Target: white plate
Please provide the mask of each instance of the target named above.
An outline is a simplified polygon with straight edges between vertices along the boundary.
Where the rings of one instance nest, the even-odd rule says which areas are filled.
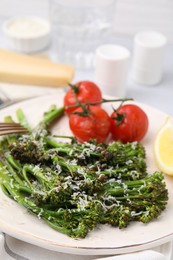
[[[14,201],[5,196],[1,190],[0,193],[0,230],[16,238],[47,249],[66,253],[86,255],[103,255],[118,254],[130,252],[147,249],[161,244],[173,239],[173,178],[166,176],[165,177],[169,191],[169,202],[167,208],[158,219],[147,224],[139,223],[131,223],[126,229],[120,230],[117,228],[106,225],[102,225],[94,230],[84,239],[75,240],[50,228],[47,224],[40,220],[35,216],[27,212],[27,210],[19,205]],[[63,97],[61,93],[56,96],[55,95],[46,96],[26,101],[12,106],[0,111],[0,121],[7,115],[14,115],[17,108],[22,108],[31,124],[34,125],[38,122],[44,112],[48,109],[51,104],[56,104],[61,107],[63,101]],[[148,115],[150,124],[148,133],[142,142],[146,146],[147,155],[148,171],[152,172],[157,169],[155,165],[152,150],[153,139],[158,129],[166,119],[167,115],[151,107],[141,104],[139,105],[145,110]],[[67,117],[63,117],[58,124],[54,127],[53,131],[60,134],[69,134],[70,132],[68,125],[68,121]],[[111,112],[111,105],[106,103],[105,108]]]

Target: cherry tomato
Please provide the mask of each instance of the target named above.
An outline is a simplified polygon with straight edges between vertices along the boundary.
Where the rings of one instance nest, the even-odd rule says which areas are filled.
[[[99,106],[90,106],[89,109],[89,114],[87,115],[81,115],[82,111],[84,110],[80,107],[75,110],[75,113],[70,114],[69,122],[70,128],[75,136],[80,142],[89,141],[90,139],[94,139],[99,143],[104,142],[110,132],[110,118],[106,111]],[[81,114],[76,114],[79,113]]]
[[[67,106],[71,106],[77,103],[76,98],[80,103],[93,102],[97,102],[102,100],[102,94],[99,88],[95,83],[88,81],[80,81],[82,82],[78,82],[69,89],[64,98],[64,107],[67,113],[68,114],[72,113],[77,107],[69,108],[67,108]]]
[[[120,106],[120,108],[113,112],[111,116],[111,129],[112,135],[114,140],[119,140],[123,142],[124,143],[128,142],[139,141],[144,137],[147,132],[149,123],[148,118],[146,114],[139,106],[132,104],[128,104]]]

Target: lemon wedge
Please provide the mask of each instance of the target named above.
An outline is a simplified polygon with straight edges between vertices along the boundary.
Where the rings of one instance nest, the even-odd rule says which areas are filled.
[[[171,175],[173,176],[173,119],[170,117],[168,117],[162,127],[161,127],[156,135],[154,142],[154,154],[157,166],[158,166],[158,168],[166,174]]]

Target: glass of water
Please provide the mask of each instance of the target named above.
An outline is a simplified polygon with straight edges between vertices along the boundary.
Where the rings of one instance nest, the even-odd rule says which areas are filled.
[[[50,16],[52,27],[52,57],[54,61],[72,64],[75,68],[82,69],[88,69],[94,67],[94,61],[95,51],[98,46],[104,43],[108,43],[112,34],[113,22],[115,11],[115,6],[116,0],[50,0]]]

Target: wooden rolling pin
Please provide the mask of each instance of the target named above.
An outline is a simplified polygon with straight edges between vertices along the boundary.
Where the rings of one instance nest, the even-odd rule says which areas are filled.
[[[35,85],[55,87],[60,87],[67,86],[68,83],[72,81],[74,74],[74,70],[73,66],[64,64],[57,64],[43,58],[40,58],[18,53],[11,51],[0,49],[0,82],[1,82],[30,85]]]

